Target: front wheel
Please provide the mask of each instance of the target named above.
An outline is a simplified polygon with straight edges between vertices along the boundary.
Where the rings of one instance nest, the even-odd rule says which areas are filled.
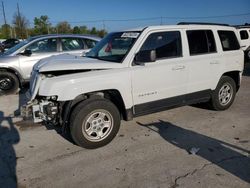
[[[0,71],[0,95],[2,95],[13,94],[17,92],[19,88],[19,81],[16,75],[12,73],[4,71]]]
[[[100,147],[105,145],[112,141],[115,136],[119,130],[120,126],[120,114],[116,106],[111,102],[105,99],[89,99],[82,102],[75,107],[71,115],[70,122],[70,129],[71,135],[76,144],[85,148],[92,149]]]
[[[223,76],[220,80],[215,90],[213,91],[211,101],[210,103],[213,109],[216,110],[220,111],[221,110],[225,110],[229,108],[232,104],[234,100],[236,93],[236,84],[234,80],[230,77],[226,76]]]

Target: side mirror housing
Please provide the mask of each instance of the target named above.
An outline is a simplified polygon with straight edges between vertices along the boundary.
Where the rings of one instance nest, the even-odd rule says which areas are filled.
[[[156,51],[154,50],[144,50],[146,51],[141,51],[136,54],[135,59],[135,64],[140,64],[144,63],[155,62],[156,60]]]
[[[25,51],[20,54],[26,56],[31,56],[32,55],[32,51],[28,49],[25,50]]]

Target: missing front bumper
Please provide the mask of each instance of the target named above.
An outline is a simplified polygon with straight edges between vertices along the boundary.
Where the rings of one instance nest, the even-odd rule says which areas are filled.
[[[56,103],[49,101],[42,101],[38,102],[36,101],[34,102],[30,102],[25,105],[21,107],[21,114],[24,119],[28,119],[32,118],[35,124],[36,123],[43,122],[43,121],[47,122],[51,122],[56,120],[58,115],[58,106]]]

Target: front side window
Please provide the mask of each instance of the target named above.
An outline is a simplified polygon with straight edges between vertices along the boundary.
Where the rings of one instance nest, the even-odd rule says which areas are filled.
[[[139,37],[140,32],[135,32],[131,31],[133,32],[121,32],[111,33],[109,34],[96,45],[91,51],[86,54],[86,57],[94,58],[102,60],[121,63],[122,61],[130,50],[138,37]]]
[[[84,45],[82,41],[80,40],[82,39],[74,38],[62,38],[61,40],[62,50],[65,51],[80,50],[84,49]]]
[[[155,50],[156,52],[156,59],[167,58],[179,57],[182,56],[181,36],[179,31],[167,31],[169,32],[164,32],[154,33],[148,36],[148,37],[142,46],[140,50],[141,51],[146,51]]]
[[[210,53],[216,52],[216,47],[213,32],[210,30],[189,30],[186,32],[187,34],[190,55],[196,55]]]
[[[53,38],[49,38],[51,39],[45,39],[37,41],[33,43],[26,48],[26,50],[30,50],[34,53],[41,53],[52,52],[56,52],[57,50],[57,39]]]
[[[223,51],[227,51],[236,50],[240,49],[240,46],[237,38],[234,32],[232,31],[221,31],[223,30],[219,31],[218,32],[221,42],[223,50]]]
[[[241,40],[245,40],[249,38],[248,33],[247,31],[243,30],[239,32],[241,33],[240,34]]]

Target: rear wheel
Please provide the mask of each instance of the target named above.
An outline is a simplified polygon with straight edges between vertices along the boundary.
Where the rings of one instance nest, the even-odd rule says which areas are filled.
[[[250,50],[246,52],[246,56],[247,60],[250,60]]]
[[[212,94],[212,98],[210,103],[213,109],[218,110],[225,110],[229,108],[232,104],[234,100],[236,92],[236,84],[234,80],[230,77],[226,76],[223,76],[220,80],[216,88],[213,92]]]
[[[17,92],[19,88],[19,81],[16,75],[12,73],[3,71],[0,71],[0,95],[2,95],[13,94]]]
[[[70,120],[70,129],[71,135],[74,141],[80,146],[91,149],[97,148],[105,145],[112,141],[115,136],[119,130],[120,124],[120,114],[116,106],[111,102],[105,99],[89,99],[82,102],[76,106],[72,113]]]

